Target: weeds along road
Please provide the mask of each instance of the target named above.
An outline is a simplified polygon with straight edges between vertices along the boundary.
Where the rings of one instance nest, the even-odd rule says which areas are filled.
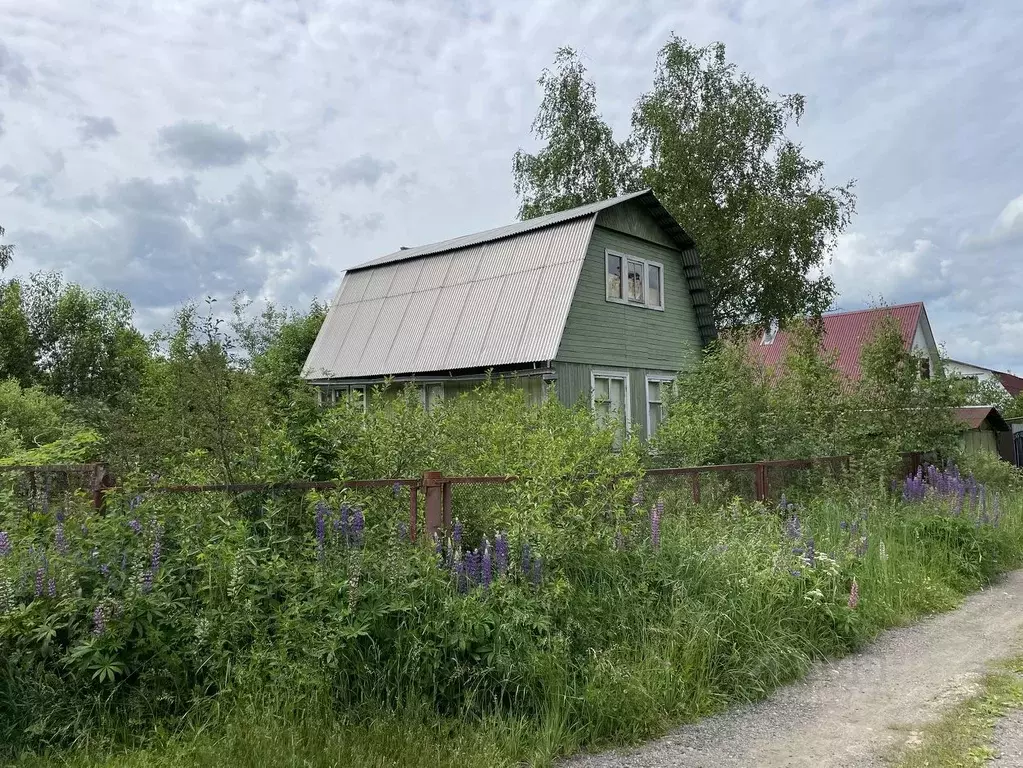
[[[1023,570],[1015,571],[991,587],[968,597],[960,609],[921,621],[913,626],[887,631],[863,651],[832,663],[818,665],[803,681],[783,688],[763,702],[686,726],[665,737],[631,750],[579,756],[564,764],[573,768],[793,768],[883,767],[885,754],[916,739],[919,726],[937,718],[943,709],[968,696],[990,662],[1019,652],[1023,638]]]

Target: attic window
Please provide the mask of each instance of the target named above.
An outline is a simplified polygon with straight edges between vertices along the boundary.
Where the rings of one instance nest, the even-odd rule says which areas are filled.
[[[607,249],[605,253],[606,292],[606,301],[663,310],[664,306],[663,275],[663,264],[616,252]]]
[[[772,320],[770,326],[764,331],[762,339],[762,345],[772,345],[776,339],[779,329],[779,325],[776,320]]]

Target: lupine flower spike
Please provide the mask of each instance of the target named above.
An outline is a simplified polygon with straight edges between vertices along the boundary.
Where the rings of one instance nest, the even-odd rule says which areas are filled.
[[[858,582],[854,579],[850,590],[850,594],[848,600],[848,607],[854,610],[857,608],[859,601],[859,591]]]

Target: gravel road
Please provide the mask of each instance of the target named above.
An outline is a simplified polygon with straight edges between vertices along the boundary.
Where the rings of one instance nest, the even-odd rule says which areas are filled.
[[[1017,709],[1002,717],[996,725],[992,745],[998,756],[994,764],[998,768],[1023,768],[1023,710]]]
[[[635,749],[574,757],[564,765],[576,768],[837,768],[841,767],[876,768],[886,765],[882,756],[899,745],[917,741],[921,725],[936,718],[945,707],[971,694],[990,662],[1013,655],[1023,637],[1023,571],[1016,571],[989,589],[970,596],[958,610],[933,617],[912,626],[886,632],[862,652],[815,668],[803,681],[783,688],[763,702],[682,727],[668,736]],[[1012,745],[1005,745],[1006,756],[998,766],[1023,765],[1011,762]],[[1022,726],[1016,730],[1016,748],[1019,754]]]

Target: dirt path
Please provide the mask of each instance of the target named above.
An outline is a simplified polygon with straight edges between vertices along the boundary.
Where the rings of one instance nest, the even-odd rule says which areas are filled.
[[[995,725],[993,747],[998,756],[996,764],[999,768],[1023,768],[1023,710],[1016,709],[1005,716]]]
[[[960,609],[925,620],[911,627],[888,631],[861,653],[816,668],[802,681],[778,691],[774,696],[758,704],[701,721],[634,750],[576,757],[566,764],[574,768],[798,768],[879,767],[885,765],[881,756],[896,746],[917,739],[916,727],[937,717],[943,708],[967,696],[989,662],[1017,653],[1023,634],[1023,571],[1016,571],[993,587],[969,597]]]

